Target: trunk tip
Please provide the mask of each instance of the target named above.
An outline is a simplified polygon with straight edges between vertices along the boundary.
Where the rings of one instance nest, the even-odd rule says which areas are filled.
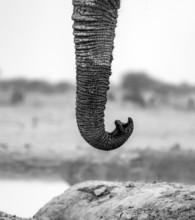
[[[126,123],[124,123],[119,120],[115,120],[115,123],[118,133],[122,134],[126,134],[129,133],[129,136],[132,134],[133,130],[134,127],[132,118],[130,117],[128,117],[128,119]]]

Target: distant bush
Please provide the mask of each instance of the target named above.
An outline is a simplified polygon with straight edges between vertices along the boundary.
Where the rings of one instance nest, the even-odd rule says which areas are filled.
[[[187,104],[187,109],[190,110],[194,110],[195,108],[195,100],[191,98],[189,98]]]
[[[126,74],[125,74],[122,80],[122,84],[121,85],[123,89],[127,90],[132,92],[136,90],[140,92],[145,91],[155,90],[160,87],[164,84],[159,81],[150,77],[145,73],[141,72],[131,72]]]
[[[157,106],[161,104],[171,106],[177,106],[178,109],[195,110],[195,87],[187,84],[181,84],[175,85],[170,83],[166,83],[159,80],[154,79],[143,72],[130,72],[125,74],[123,78],[121,83],[122,93],[122,100],[132,102],[137,104],[142,107],[149,106]]]
[[[183,95],[188,94],[192,92],[195,92],[195,87],[184,83],[183,84],[175,85],[174,85],[170,83],[166,83],[159,80],[153,78],[143,72],[130,72],[125,74],[122,80],[121,86],[123,89],[124,90],[131,92],[135,91],[136,90],[140,92],[144,92],[148,91],[153,92],[157,94],[164,95],[177,94]]]
[[[146,105],[145,101],[142,95],[140,94],[142,93],[136,92],[132,92],[134,93],[125,94],[123,97],[123,101],[129,101],[135,104],[140,106],[141,107],[145,107]]]
[[[0,83],[0,90],[3,91],[17,91],[19,90],[25,92],[23,93],[34,92],[38,92],[42,93],[47,94],[59,93],[66,92],[73,89],[74,87],[73,85],[67,82],[61,82],[56,84],[52,84],[46,81],[42,80],[28,80],[21,78],[16,78],[18,79],[5,80],[1,80]]]
[[[74,86],[71,84],[67,82],[61,82],[57,84],[56,83],[55,88],[56,92],[61,92],[59,93],[64,92],[70,91],[74,89]]]
[[[12,105],[16,105],[21,104],[24,100],[24,93],[19,90],[15,90],[12,94],[12,95],[10,99],[10,104]]]

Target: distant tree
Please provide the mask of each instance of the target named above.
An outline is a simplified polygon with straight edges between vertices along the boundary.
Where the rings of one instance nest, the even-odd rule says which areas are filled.
[[[155,93],[158,95],[164,96],[175,95],[184,95],[189,94],[193,92],[195,92],[195,86],[188,85],[187,83],[180,84],[176,85],[169,83],[163,82],[159,80],[153,78],[143,72],[129,72],[124,75],[124,76],[121,83],[121,87],[127,92],[132,93],[142,93],[147,91]]]
[[[148,91],[155,90],[163,85],[163,83],[157,80],[152,78],[145,73],[143,72],[130,72],[126,74],[125,74],[122,80],[122,85],[121,83],[122,88],[129,91],[133,91],[137,90],[141,92],[143,91],[150,90]]]
[[[122,80],[121,86],[123,90],[124,95],[123,96],[123,101],[130,101],[142,107],[145,107],[146,105],[143,94],[144,91],[149,90],[155,86],[156,84],[155,80],[152,79],[146,74],[142,72],[136,73],[132,72],[125,75],[124,76]]]

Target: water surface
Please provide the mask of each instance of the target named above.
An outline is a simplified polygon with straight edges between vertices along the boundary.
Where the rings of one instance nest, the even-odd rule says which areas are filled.
[[[57,182],[49,181],[38,181],[10,180],[1,180],[0,183],[0,210],[9,214],[16,215],[20,217],[28,218],[33,216],[37,211],[54,197],[64,192],[69,186],[66,182],[62,181],[55,181]]]

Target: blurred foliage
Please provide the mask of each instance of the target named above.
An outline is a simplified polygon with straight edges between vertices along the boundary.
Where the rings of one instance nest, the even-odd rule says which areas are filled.
[[[195,86],[191,86],[185,83],[177,85],[172,84],[163,82],[159,80],[155,79],[151,77],[147,74],[143,72],[129,72],[124,75],[124,76],[121,84],[122,88],[132,92],[143,92],[150,91],[161,94],[186,94],[193,92],[195,92]]]
[[[153,91],[162,86],[162,83],[149,77],[147,74],[140,72],[136,73],[132,72],[125,74],[122,81],[122,86],[123,88],[135,93],[144,91],[149,90],[153,90]]]
[[[123,76],[121,84],[122,94],[122,101],[130,101],[142,107],[159,105],[160,104],[166,105],[170,105],[178,108],[190,110],[195,110],[195,87],[184,83],[182,84],[174,84],[163,82],[159,80],[155,79],[143,72],[128,72]]]
[[[107,97],[109,101],[115,101],[115,97],[113,92],[108,92]]]
[[[46,81],[40,80],[29,80],[21,78],[15,78],[17,79],[5,80],[1,80],[0,83],[0,90],[3,91],[11,91],[30,92],[38,92],[48,94],[57,93],[61,93],[66,92],[75,88],[74,87],[71,83],[66,82],[62,82],[54,84],[52,84]]]
[[[25,94],[19,90],[16,90],[12,92],[10,103],[12,105],[17,105],[23,103],[23,102],[25,98]]]
[[[176,85],[174,84],[163,82],[159,80],[155,79],[143,72],[127,72],[123,77],[121,82],[119,86],[112,85],[107,95],[108,101],[115,102],[130,102],[143,108],[150,107],[166,106],[170,106],[178,109],[194,111],[195,109],[195,87],[184,83]],[[67,95],[67,92],[71,92],[71,94],[75,96],[75,85],[68,82],[50,83],[46,81],[42,80],[29,80],[22,78],[14,78],[16,79],[4,80],[0,81],[0,106],[9,105],[14,105],[23,103],[24,100],[28,100],[29,98],[28,94],[33,94],[37,95],[42,94],[46,97],[48,95],[55,95],[56,100],[59,98],[58,94]],[[70,99],[73,99],[72,95]]]
[[[36,103],[36,107],[37,106],[45,105],[47,103],[46,99],[41,99],[41,97],[47,97],[51,95],[52,95],[53,99],[53,101],[58,99],[61,93],[62,94],[66,94],[69,92],[75,91],[75,86],[68,82],[61,82],[53,84],[43,80],[29,80],[22,78],[14,78],[16,79],[5,80],[1,80],[0,83],[0,106],[13,106],[17,105],[24,104],[24,101],[35,103]],[[69,95],[63,95],[65,97]],[[33,98],[34,96],[34,102],[33,100],[32,96]],[[51,99],[50,102],[52,103]]]
[[[141,107],[145,107],[146,105],[146,103],[142,95],[139,91],[136,90],[134,91],[133,92],[128,94],[124,94],[123,99],[123,101],[129,101],[135,103]]]

